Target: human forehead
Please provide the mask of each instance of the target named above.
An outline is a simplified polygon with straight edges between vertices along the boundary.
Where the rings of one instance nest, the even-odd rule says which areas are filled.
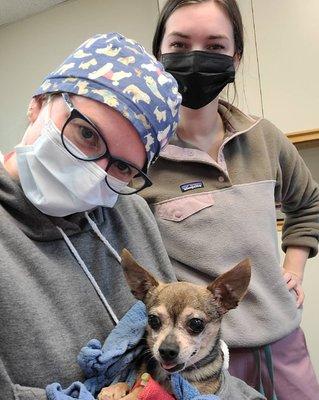
[[[98,101],[82,96],[74,95],[70,95],[71,100],[75,108],[91,121],[96,126],[108,145],[109,150],[112,155],[125,159],[132,162],[141,167],[145,164],[146,154],[144,145],[137,131],[129,120],[116,110]],[[61,96],[54,96],[54,103],[51,110],[51,115],[60,130],[61,130],[70,112]]]
[[[233,41],[233,29],[231,21],[221,7],[212,0],[207,2],[190,4],[185,5],[178,8],[170,15],[166,22],[165,29],[164,38],[180,33],[187,36],[191,39],[207,39],[219,36],[226,36],[229,40]]]
[[[129,120],[127,119],[116,110],[100,102],[93,99],[87,98],[83,96],[75,95],[70,94],[70,98],[72,102],[74,107],[84,115],[90,119],[99,129],[101,134],[104,135],[104,130],[107,131],[111,128],[121,127],[125,127],[139,138],[138,134],[136,130]],[[69,110],[66,106],[62,96],[55,96],[54,98],[56,103],[58,103],[60,112],[61,105],[65,110],[68,115],[69,114]]]

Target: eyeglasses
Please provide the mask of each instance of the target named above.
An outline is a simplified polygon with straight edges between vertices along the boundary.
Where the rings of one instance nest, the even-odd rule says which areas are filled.
[[[105,140],[93,122],[76,109],[67,93],[61,93],[66,105],[70,112],[70,114],[63,127],[61,133],[62,142],[66,150],[76,158],[85,161],[96,161],[105,158],[109,161],[106,168],[106,184],[115,192],[119,194],[130,195],[138,192],[147,187],[151,186],[152,183],[145,173],[140,169],[127,161],[112,156],[109,151]],[[121,185],[117,185],[111,177],[118,179],[122,182],[126,182],[128,186],[125,186],[119,189]]]

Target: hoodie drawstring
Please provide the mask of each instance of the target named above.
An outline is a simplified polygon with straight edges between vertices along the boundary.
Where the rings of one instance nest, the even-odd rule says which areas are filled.
[[[73,245],[69,238],[65,233],[61,227],[57,226],[57,227],[69,249],[86,275],[90,281],[97,293],[108,312],[112,319],[115,325],[117,325],[119,321],[116,315],[111,306],[108,302],[101,290],[92,274],[90,272],[83,260],[76,249]],[[94,232],[111,253],[118,262],[121,263],[121,258],[117,251],[116,251],[103,235],[93,220],[89,216],[87,212],[85,212],[85,216]]]
[[[121,258],[117,251],[114,249],[108,241],[102,234],[95,222],[89,217],[88,212],[85,212],[86,219],[87,219],[91,227],[96,234],[99,238],[105,245],[109,250],[114,257],[116,258],[119,263],[121,263]]]

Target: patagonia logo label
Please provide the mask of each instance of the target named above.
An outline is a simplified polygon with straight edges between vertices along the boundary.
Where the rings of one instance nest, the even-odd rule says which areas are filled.
[[[202,181],[197,181],[195,182],[186,183],[181,185],[180,184],[181,191],[184,192],[191,190],[192,190],[204,187],[204,185]]]

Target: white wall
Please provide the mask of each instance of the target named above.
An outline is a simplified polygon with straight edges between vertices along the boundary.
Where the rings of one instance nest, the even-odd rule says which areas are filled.
[[[319,99],[319,81],[316,75],[319,62],[319,0],[301,0],[252,0],[257,41],[262,99],[265,116],[270,119],[285,132],[319,128],[319,115],[318,111]]]
[[[25,113],[32,94],[41,83],[46,74],[58,66],[60,62],[85,40],[93,34],[117,31],[142,43],[146,48],[150,50],[153,32],[158,15],[158,4],[156,0],[69,0],[53,8],[21,21],[0,28],[0,84],[1,88],[0,105],[0,149],[4,152],[9,150],[17,143],[24,132],[26,125]]]
[[[319,325],[317,316],[318,312],[319,296],[318,292],[319,276],[318,270],[319,264],[318,256],[308,260],[305,271],[303,286],[306,295],[303,307],[303,314],[301,326],[304,331],[306,338],[308,348],[317,377],[319,380],[319,345],[318,341],[319,335]],[[281,232],[278,232],[278,239],[280,244],[281,238]],[[284,254],[282,251],[281,254],[283,260]]]
[[[302,1],[298,0],[238,0],[244,21],[246,38],[245,44],[246,48],[245,54],[253,55],[256,63],[253,67],[248,66],[249,76],[245,78],[247,82],[248,104],[246,108],[254,110],[261,107],[261,113],[264,117],[269,119],[285,132],[297,131],[318,128],[319,124],[318,106],[319,102],[319,81],[316,76],[317,65],[319,64],[319,0]],[[251,73],[257,87],[252,90],[249,78]],[[245,106],[245,95],[241,89],[240,104]],[[245,65],[247,60],[243,59]]]

